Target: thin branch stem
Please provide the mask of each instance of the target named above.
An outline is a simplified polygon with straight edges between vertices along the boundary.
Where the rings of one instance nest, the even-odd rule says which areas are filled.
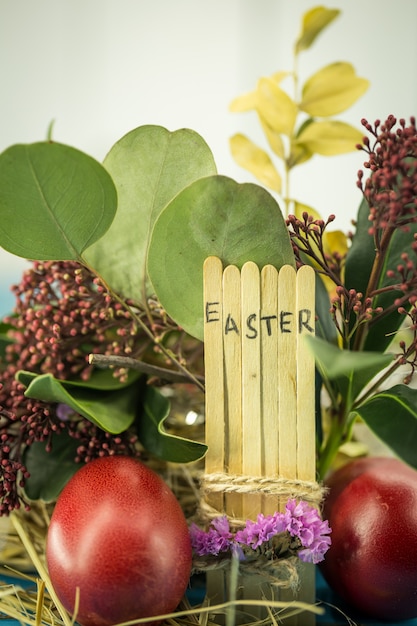
[[[145,374],[153,376],[163,380],[168,380],[172,382],[189,382],[190,378],[188,374],[153,365],[130,357],[99,354],[92,354],[89,355],[89,363],[100,368],[120,367],[139,371]],[[204,382],[204,377],[196,375],[195,377],[202,385]]]
[[[372,298],[372,294],[377,290],[378,284],[383,270],[385,255],[392,237],[395,231],[396,230],[392,227],[385,230],[376,251],[375,257],[368,283],[366,293],[364,296],[364,302],[368,298]],[[354,338],[353,350],[360,351],[363,346],[368,328],[368,324],[360,324]]]
[[[151,331],[139,316],[135,312],[129,304],[115,292],[111,288],[97,272],[91,267],[88,264],[85,260],[81,258],[80,262],[101,281],[103,285],[111,296],[128,311],[132,318],[146,335],[155,343],[166,357],[173,362],[188,380],[193,382],[204,392],[204,386],[200,380],[183,366],[173,353],[166,348],[162,343],[158,342],[156,338]]]

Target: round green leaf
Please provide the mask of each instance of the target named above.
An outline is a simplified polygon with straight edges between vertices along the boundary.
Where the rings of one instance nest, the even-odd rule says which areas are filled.
[[[111,178],[105,169],[91,157],[69,146],[50,142],[41,142],[28,145],[16,145],[9,148],[0,155],[0,245],[11,253],[24,258],[40,260],[79,260],[83,251],[101,237],[110,226],[117,208],[117,194]]]
[[[225,176],[211,176],[194,182],[175,197],[161,214],[155,224],[149,248],[148,261],[148,271],[156,293],[169,315],[191,335],[203,340],[203,262],[210,255],[218,256],[225,265],[234,264],[240,267],[247,261],[251,260],[261,266],[271,264],[279,269],[284,264],[294,265],[294,258],[288,232],[280,209],[274,198],[263,188],[250,183],[240,184]]]
[[[111,227],[104,237],[87,252],[86,257],[88,261],[113,289],[128,298],[143,302],[150,293],[150,284],[147,276],[146,259],[150,235],[154,223],[160,212],[177,193],[196,179],[217,173],[212,154],[204,140],[195,131],[184,129],[171,132],[161,126],[147,125],[135,129],[123,137],[114,145],[103,163],[115,182],[118,195],[118,209],[116,217]]]

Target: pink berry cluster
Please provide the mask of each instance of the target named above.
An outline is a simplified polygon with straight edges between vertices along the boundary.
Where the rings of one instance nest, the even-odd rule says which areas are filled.
[[[68,411],[66,406],[32,399],[24,395],[25,387],[15,379],[19,369],[39,374],[48,373],[61,380],[78,379],[88,382],[93,370],[88,360],[88,354],[125,355],[140,358],[153,342],[138,326],[137,322],[123,305],[110,296],[97,278],[86,268],[75,262],[60,262],[36,262],[24,273],[20,284],[13,287],[16,303],[13,313],[3,320],[5,333],[13,341],[7,344],[0,363],[0,516],[26,504],[22,491],[29,476],[23,457],[24,450],[35,442],[45,442],[46,449],[50,449],[53,435],[66,431],[78,444],[75,462],[87,461],[99,456],[115,454],[137,455],[136,436],[132,431],[112,436],[81,416]],[[114,375],[124,380],[126,370],[114,370]]]
[[[327,221],[315,219],[306,213],[300,218],[290,215],[287,222],[295,256],[298,265],[305,264],[307,258],[315,267],[318,273],[333,283],[331,310],[333,321],[345,347],[361,351],[366,338],[367,328],[394,313],[410,316],[410,307],[415,328],[415,306],[417,302],[417,238],[415,234],[408,253],[404,250],[399,261],[391,267],[389,261],[390,248],[394,237],[400,232],[409,232],[411,225],[417,223],[417,132],[415,118],[411,118],[408,126],[404,119],[398,120],[391,114],[383,124],[378,120],[372,125],[363,118],[362,123],[372,138],[364,137],[363,144],[356,146],[368,154],[363,168],[370,173],[365,180],[363,169],[359,171],[357,183],[369,208],[369,235],[373,238],[372,247],[376,254],[363,292],[345,282],[346,254],[342,255],[335,251],[329,251],[326,245],[326,229],[334,219],[334,214]],[[401,346],[402,353],[399,357],[398,364],[408,363],[414,372],[417,361],[417,336],[411,343]]]
[[[389,238],[391,229],[402,228],[417,221],[417,169],[416,165],[417,143],[417,132],[415,118],[411,116],[409,126],[404,119],[398,120],[391,114],[383,124],[377,119],[373,126],[363,118],[362,123],[372,138],[373,142],[366,136],[363,141],[363,145],[357,146],[368,154],[368,158],[363,167],[371,173],[364,182],[364,170],[359,170],[358,175],[358,185],[367,201],[370,209],[370,232],[374,237],[378,249],[384,246],[384,239]]]

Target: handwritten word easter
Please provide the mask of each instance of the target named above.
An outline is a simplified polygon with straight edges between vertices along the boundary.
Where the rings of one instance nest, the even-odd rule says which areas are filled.
[[[256,339],[261,331],[261,328],[265,328],[268,336],[272,335],[275,325],[280,333],[288,333],[297,332],[300,334],[303,332],[314,333],[314,329],[312,325],[312,310],[303,308],[295,312],[283,310],[277,312],[277,314],[267,315],[252,313],[245,318],[244,323],[245,336],[249,339]],[[220,302],[206,302],[205,309],[205,323],[221,322],[220,312],[218,308]],[[224,334],[235,333],[239,336],[240,332],[238,324],[230,313],[224,319]]]

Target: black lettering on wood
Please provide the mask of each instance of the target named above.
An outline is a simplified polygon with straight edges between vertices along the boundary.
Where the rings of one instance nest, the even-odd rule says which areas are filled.
[[[213,307],[220,304],[218,303],[220,302],[206,302],[205,313],[206,323],[218,321],[220,320],[219,312],[217,309],[211,308]]]
[[[280,311],[280,331],[283,333],[288,333],[292,332],[290,328],[286,328],[291,325],[291,319],[285,319],[293,315],[293,313],[289,311]]]
[[[224,331],[226,335],[230,332],[236,332],[237,335],[239,335],[239,331],[236,323],[234,319],[231,315],[230,313],[229,313],[226,319]]]
[[[275,315],[270,315],[266,316],[262,316],[261,319],[261,320],[266,322],[267,334],[269,336],[273,335],[272,334],[271,321],[273,319],[277,319],[277,316]]]
[[[250,334],[246,332],[246,337],[249,339],[254,339],[258,336],[258,332],[257,328],[252,325],[252,322],[255,322],[257,317],[255,313],[250,315],[249,315],[246,321],[247,328],[250,332]]]
[[[313,333],[314,331],[313,327],[309,324],[311,317],[312,312],[308,309],[300,309],[298,316],[298,323],[299,333],[302,333],[304,327],[308,332]]]

